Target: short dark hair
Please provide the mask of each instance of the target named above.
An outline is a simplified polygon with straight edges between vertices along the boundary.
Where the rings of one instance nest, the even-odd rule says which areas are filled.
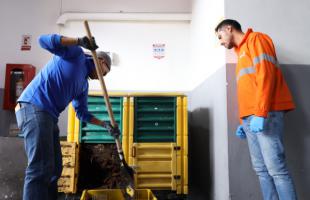
[[[216,32],[220,31],[218,30],[225,26],[229,25],[231,26],[238,31],[242,31],[242,29],[240,23],[238,21],[231,19],[226,19],[224,20],[217,25],[215,29],[215,33]]]

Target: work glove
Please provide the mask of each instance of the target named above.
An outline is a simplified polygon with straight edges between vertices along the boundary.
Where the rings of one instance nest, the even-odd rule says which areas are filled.
[[[262,132],[264,129],[264,124],[265,118],[256,116],[253,116],[250,122],[250,128],[251,132],[255,133]]]
[[[120,135],[120,131],[118,126],[116,123],[114,127],[108,122],[104,122],[103,125],[104,128],[106,128],[110,135],[116,138],[118,138]]]
[[[95,41],[95,39],[93,36],[91,40],[86,36],[83,37],[79,38],[78,37],[78,41],[77,44],[82,47],[89,50],[94,51],[98,48],[98,47]]]
[[[235,134],[237,134],[235,135],[241,139],[246,139],[246,135],[242,125],[239,125],[237,129]]]

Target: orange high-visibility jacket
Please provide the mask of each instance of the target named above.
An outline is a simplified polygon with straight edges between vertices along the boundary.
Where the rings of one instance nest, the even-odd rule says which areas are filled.
[[[239,46],[235,48],[235,50],[238,56],[238,61],[236,71],[237,88],[238,92],[239,114],[240,118],[242,118],[250,115],[254,115],[263,117],[267,117],[268,112],[273,111],[280,111],[291,110],[295,108],[291,94],[281,72],[277,59],[273,43],[270,37],[265,34],[251,31],[253,30],[249,28]]]

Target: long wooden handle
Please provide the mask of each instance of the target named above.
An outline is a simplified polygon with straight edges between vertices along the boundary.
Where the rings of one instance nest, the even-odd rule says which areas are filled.
[[[108,110],[108,113],[111,121],[111,125],[114,127],[116,124],[112,110],[112,108],[107,91],[105,83],[103,78],[103,74],[101,68],[99,67],[99,63],[98,58],[96,53],[97,52],[93,50],[91,51],[92,55],[94,61],[97,74],[101,87],[102,90],[101,90],[104,97],[105,103]],[[92,35],[90,31],[90,30],[87,19],[86,21],[85,19],[84,24],[88,38],[91,40],[92,39]]]
[[[133,176],[133,172],[132,168],[129,167],[124,157],[122,146],[118,137],[114,137],[117,147],[118,153],[121,163],[121,169],[123,169],[129,177],[130,183],[129,182],[126,186],[125,193],[123,194],[128,200],[127,196],[129,195],[130,197],[129,199],[133,199],[135,194],[134,186],[134,182],[132,178]],[[111,121],[113,128],[116,124],[113,114],[112,109],[107,92],[103,77],[103,73],[99,67],[99,63],[96,51],[91,51],[95,64],[97,75],[99,79],[102,91],[105,101],[105,103],[108,109],[108,113]],[[85,19],[84,23],[88,38],[92,40],[92,36],[89,27],[88,23]]]

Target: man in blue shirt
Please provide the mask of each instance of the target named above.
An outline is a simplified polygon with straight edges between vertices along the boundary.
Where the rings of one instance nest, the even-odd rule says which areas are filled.
[[[81,38],[71,38],[62,36],[56,34],[42,35],[39,39],[40,46],[53,54],[52,58],[25,89],[18,100],[15,110],[18,125],[25,138],[25,148],[28,159],[28,165],[25,174],[23,200],[57,200],[57,181],[61,175],[62,169],[62,158],[59,137],[59,130],[57,124],[59,115],[67,106],[71,101],[78,118],[82,121],[102,126],[107,128],[111,135],[119,135],[119,131],[118,127],[113,128],[110,123],[106,123],[98,119],[88,112],[87,104],[88,88],[88,79],[98,79],[93,59],[89,55],[84,53],[81,47],[90,50],[95,50],[98,48],[94,39],[89,40],[86,36]],[[111,61],[108,55],[103,52],[97,52],[101,70],[105,76],[110,70]]]

